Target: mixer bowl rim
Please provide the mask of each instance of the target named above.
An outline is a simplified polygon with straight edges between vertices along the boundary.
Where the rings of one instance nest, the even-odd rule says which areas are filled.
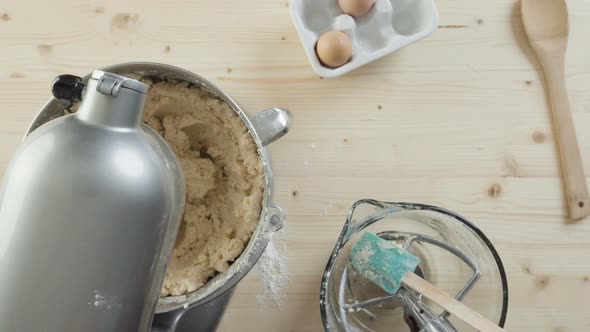
[[[345,224],[326,265],[322,278],[320,292],[320,311],[323,325],[325,331],[333,331],[328,320],[327,287],[333,266],[340,250],[348,240],[353,214],[357,207],[362,204],[370,204],[384,209],[385,205],[398,207],[405,210],[424,210],[436,212],[446,215],[462,223],[472,230],[482,241],[486,246],[492,255],[497,265],[500,276],[503,292],[502,309],[498,325],[500,327],[504,327],[507,318],[509,293],[508,288],[507,275],[502,261],[497,251],[490,240],[481,229],[472,222],[458,214],[449,210],[436,206],[426,204],[406,202],[388,202],[371,199],[362,199],[355,202],[349,210]]]
[[[205,78],[182,68],[166,64],[153,62],[127,62],[106,66],[99,70],[121,74],[130,73],[149,73],[157,74],[162,71],[162,76],[185,81],[200,87],[226,102],[240,118],[246,126],[256,145],[263,168],[265,177],[265,185],[261,212],[257,226],[244,250],[235,260],[226,271],[217,274],[200,288],[186,295],[160,298],[156,307],[156,314],[170,312],[180,309],[189,310],[194,307],[208,302],[233,288],[254,266],[264,251],[269,240],[267,234],[277,229],[275,225],[271,225],[270,221],[273,216],[278,215],[282,222],[284,215],[282,209],[272,203],[273,191],[273,177],[269,154],[249,116],[231,97]],[[48,117],[46,113],[58,109],[62,110],[66,108],[64,104],[52,98],[43,107],[34,118],[26,132],[25,137],[44,123],[61,116]],[[83,77],[84,81],[88,80],[91,74]]]

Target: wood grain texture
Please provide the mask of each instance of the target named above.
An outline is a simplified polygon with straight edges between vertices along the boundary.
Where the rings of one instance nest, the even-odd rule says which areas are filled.
[[[257,298],[263,291],[260,274],[253,270],[239,285],[220,327],[220,331],[268,331],[289,332],[320,331],[319,292],[321,275],[352,202],[363,198],[436,204],[458,212],[478,224],[492,240],[503,259],[509,278],[510,299],[507,329],[513,331],[558,332],[585,332],[590,330],[590,222],[566,225],[567,211],[560,178],[559,157],[555,147],[548,102],[538,62],[528,46],[522,27],[518,0],[458,0],[438,1],[442,27],[431,37],[335,80],[317,78],[311,69],[290,19],[286,0],[226,1],[185,0],[81,1],[3,1],[0,5],[0,170],[4,169],[30,121],[50,96],[49,85],[54,76],[64,73],[83,74],[99,66],[128,61],[158,61],[180,66],[204,76],[229,93],[251,113],[276,105],[290,109],[293,115],[293,131],[270,147],[276,177],[275,201],[288,212],[285,227],[273,240],[286,247],[289,282],[277,309],[272,302],[258,303]],[[590,174],[590,43],[590,1],[568,0],[571,27],[566,76],[572,113],[586,174]]]

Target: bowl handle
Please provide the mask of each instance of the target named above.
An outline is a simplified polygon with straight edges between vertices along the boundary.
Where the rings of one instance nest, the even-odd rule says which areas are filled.
[[[290,123],[290,115],[287,110],[279,108],[272,108],[260,112],[254,115],[251,119],[252,124],[263,146],[265,146],[284,136],[289,131]]]

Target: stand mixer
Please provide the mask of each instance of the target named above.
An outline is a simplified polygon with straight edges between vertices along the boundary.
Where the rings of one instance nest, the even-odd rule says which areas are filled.
[[[145,84],[122,76],[95,70],[86,85],[74,76],[59,76],[53,83],[53,95],[60,99],[82,99],[79,112],[50,121],[25,139],[9,165],[0,189],[0,331],[146,331],[150,328],[169,256],[172,251],[184,208],[185,186],[182,170],[177,159],[166,143],[157,133],[141,123],[147,88]]]
[[[227,270],[215,276],[195,292],[182,296],[155,298],[155,313],[145,314],[145,319],[152,322],[148,332],[201,332],[215,330],[238,282],[249,272],[263,252],[272,233],[281,229],[285,217],[281,208],[273,202],[273,178],[270,158],[267,146],[287,133],[290,126],[289,113],[282,108],[271,108],[249,116],[230,96],[202,77],[178,67],[157,63],[138,62],[113,65],[101,69],[115,77],[132,74],[136,77],[147,77],[154,81],[165,80],[180,82],[207,91],[229,105],[247,128],[257,146],[265,178],[265,186],[261,212],[258,224],[248,244],[242,253]],[[21,279],[29,272],[7,272],[12,261],[5,260],[3,254],[4,248],[0,244],[0,294],[11,294],[3,299],[7,303],[0,303],[0,331],[131,331],[139,331],[132,328],[117,329],[100,325],[94,326],[86,325],[82,328],[68,323],[79,321],[83,318],[77,315],[77,310],[89,305],[94,309],[95,304],[106,313],[113,314],[123,299],[121,295],[130,290],[122,287],[116,291],[108,292],[89,286],[88,298],[59,311],[51,311],[52,305],[64,302],[69,305],[66,294],[75,290],[64,283],[65,293],[48,287],[58,265],[54,263],[55,257],[47,257],[45,270],[33,283],[37,288],[31,287],[23,293],[13,291],[5,292],[15,280]],[[83,93],[82,104],[88,103],[92,87],[100,80],[97,73],[80,78],[64,76],[54,84],[54,94],[58,97],[50,100],[39,112],[27,130],[24,145],[33,140],[48,128],[67,119],[81,116],[82,107],[73,115],[68,106]],[[125,248],[134,240],[143,241],[142,237],[117,231],[120,226],[119,220],[112,220],[110,226],[104,225],[115,239],[104,239],[98,252],[90,250],[71,250],[68,255],[88,255],[75,264],[63,264],[73,276],[83,273],[73,269],[89,269],[93,259],[100,253],[112,255],[116,252],[123,252],[126,265],[133,266],[136,262],[131,251],[137,249],[143,257],[158,257],[166,261],[169,254],[168,245],[173,246],[176,238],[176,229],[170,229],[161,252],[150,251],[150,247]],[[48,246],[64,246],[57,238],[75,235],[67,226],[59,226],[39,234],[27,227],[27,235],[19,236],[16,246],[23,247],[43,236],[50,242]],[[14,316],[13,320],[25,317],[24,311],[17,317],[12,314],[37,303],[36,312],[44,313],[37,316],[41,329],[22,328],[13,321],[3,318]],[[49,169],[40,163],[35,163],[51,186],[57,186],[58,181],[65,181],[69,184],[76,183],[68,174],[70,168]],[[167,149],[167,144],[146,125],[133,129],[95,125],[100,129],[111,130],[107,133],[136,133],[146,131],[150,142]],[[184,197],[184,183],[181,183],[182,173],[175,158],[167,158],[164,164],[179,171],[174,176],[180,191],[169,197]],[[82,162],[71,167],[79,177],[96,179],[95,166],[90,167]],[[66,202],[75,206],[81,197],[71,197],[67,199],[55,200],[43,206],[55,213],[60,212]],[[15,223],[6,219],[4,211],[0,211],[0,243],[5,244],[10,237],[7,231]],[[105,263],[101,269],[93,269],[95,282],[104,282],[103,278],[111,278],[114,266]],[[142,277],[154,272],[161,283],[159,271],[166,269],[159,260],[148,273],[135,272],[133,284]],[[42,324],[45,319],[53,320],[64,319],[64,325],[52,330],[48,324]],[[126,160],[126,169],[132,176],[137,170],[138,160]],[[117,188],[115,178],[108,173],[101,179]],[[52,198],[57,191],[47,189],[44,196],[40,195],[35,200],[42,202],[46,195]],[[121,239],[124,250],[118,251],[109,243]],[[126,84],[143,84],[137,81],[125,79],[125,84],[118,85],[121,93]],[[6,197],[0,190],[0,209],[4,208]],[[124,205],[124,199],[120,199],[124,210],[131,213],[137,210]],[[63,158],[71,164],[73,149]],[[40,154],[46,155],[54,145],[41,149]],[[181,200],[172,199],[179,205],[173,208],[182,212]],[[13,305],[12,297],[20,299],[19,308]],[[28,177],[33,177],[24,167],[22,173]],[[11,178],[9,166],[4,180]],[[153,287],[159,295],[161,284]],[[84,241],[79,241],[81,246],[90,246]],[[93,196],[93,203],[97,204],[98,196]],[[27,319],[33,312],[25,310]],[[141,110],[134,110],[138,112],[137,118],[141,119]],[[116,197],[121,198],[116,192],[109,201]],[[157,177],[148,181],[157,181]],[[31,253],[32,259],[37,253]],[[97,164],[96,169],[102,170]],[[79,225],[73,230],[79,230]]]

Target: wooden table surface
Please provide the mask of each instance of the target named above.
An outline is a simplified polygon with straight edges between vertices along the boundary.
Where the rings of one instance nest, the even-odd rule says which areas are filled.
[[[84,1],[64,0],[44,1],[0,0],[0,170],[4,170],[27,125],[49,97],[49,84],[54,76],[64,73],[84,74],[97,67],[128,61],[156,61],[180,66],[208,78],[238,100],[250,113],[277,105],[292,110],[293,130],[270,148],[274,162],[276,201],[289,215],[283,230],[274,240],[285,247],[289,281],[280,300],[280,310],[267,301],[256,301],[263,288],[259,272],[253,271],[240,283],[219,329],[223,331],[320,331],[319,292],[321,275],[352,202],[362,198],[430,203],[459,212],[479,225],[492,240],[503,259],[509,279],[510,301],[507,327],[513,331],[590,332],[590,219],[568,226],[559,166],[542,76],[523,33],[518,2],[511,0],[438,0],[442,26],[433,36],[343,77],[331,80],[319,78],[311,69],[290,19],[287,0],[225,1],[184,0]],[[572,109],[587,175],[590,169],[590,0],[569,0],[571,32],[567,66],[567,79]]]

